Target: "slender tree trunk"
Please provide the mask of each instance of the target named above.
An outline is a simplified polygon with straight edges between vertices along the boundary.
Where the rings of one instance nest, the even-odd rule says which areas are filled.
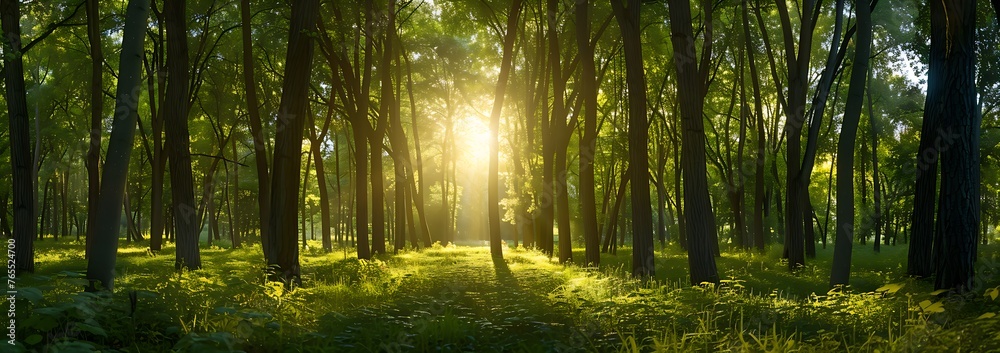
[[[840,134],[837,153],[840,159],[837,165],[837,233],[830,286],[849,284],[855,218],[854,209],[854,148],[863,102],[872,42],[872,23],[870,6],[855,6],[857,21],[857,41],[843,123]]]
[[[867,102],[869,121],[871,144],[872,171],[873,187],[874,212],[872,223],[875,231],[874,244],[874,251],[879,254],[882,238],[882,195],[879,175],[878,156],[878,147],[879,143],[878,136],[879,130],[873,110],[873,105],[871,93],[871,69],[868,74]]]
[[[416,175],[416,181],[411,176],[411,193],[414,199],[413,201],[416,207],[420,225],[421,241],[427,246],[431,246],[432,243],[426,217],[425,202],[426,189],[423,171],[423,159],[421,151],[417,119],[417,106],[413,91],[412,70],[408,54],[404,53],[403,57],[407,72],[407,81],[406,85],[410,103],[411,123],[412,134],[414,141],[414,148],[416,163],[415,168],[411,165],[407,169],[410,176]]]
[[[608,216],[608,224],[606,228],[602,250],[605,253],[613,253],[612,248],[615,243],[615,236],[618,225],[618,218],[622,205],[630,178],[629,178],[631,168],[627,168],[621,179],[615,198],[614,204]]]
[[[268,265],[274,272],[274,276],[282,280],[287,286],[294,282],[301,282],[296,239],[296,191],[299,189],[303,130],[308,108],[308,90],[314,49],[312,35],[318,16],[318,0],[298,0],[292,4],[288,46],[286,54],[286,60],[273,158],[274,170],[271,186],[269,234],[273,240]]]
[[[121,213],[130,156],[133,145],[137,119],[138,97],[141,87],[141,63],[149,6],[149,0],[130,0],[126,9],[125,27],[123,32],[115,115],[102,177],[103,181],[98,202],[98,208],[106,211],[101,213],[95,225],[92,242],[91,255],[88,259],[87,276],[91,283],[90,288],[112,290],[114,285],[116,256],[117,252]]]
[[[500,117],[503,106],[514,54],[514,43],[517,36],[517,28],[522,4],[522,0],[513,0],[507,19],[506,32],[504,36],[503,52],[499,76],[495,90],[490,122],[491,135],[490,140],[490,150],[488,190],[488,205],[489,229],[491,254],[494,259],[502,259],[502,253],[501,222],[499,208],[500,199],[499,194],[499,139]]]
[[[163,141],[163,116],[164,108],[162,103],[165,98],[166,79],[164,57],[164,29],[162,23],[162,18],[158,13],[156,19],[158,28],[157,35],[158,40],[153,46],[152,55],[147,57],[147,83],[149,95],[150,117],[152,128],[153,147],[151,165],[151,184],[150,251],[155,254],[161,250],[163,241],[165,222],[165,213],[163,196],[167,155],[164,154]]]
[[[596,190],[594,170],[594,162],[596,155],[597,129],[597,87],[594,57],[594,48],[590,43],[589,0],[579,0],[576,4],[576,34],[581,64],[581,97],[584,101],[584,118],[583,135],[579,142],[579,163],[580,207],[582,226],[585,243],[585,264],[589,266],[598,266],[600,262],[600,239],[597,221],[596,198]],[[662,207],[662,182],[660,183],[660,203]],[[660,221],[663,221],[661,206],[660,209]]]
[[[90,132],[90,142],[86,164],[88,172],[88,200],[87,217],[88,221],[87,238],[87,253],[89,253],[91,241],[89,240],[94,233],[97,221],[98,211],[97,203],[100,190],[100,166],[101,136],[103,129],[103,63],[104,59],[101,42],[100,16],[98,0],[87,0],[86,8],[87,16],[87,29],[91,60],[91,74],[90,101],[91,109]]]
[[[325,164],[321,149],[328,133],[333,113],[333,103],[334,97],[332,94],[329,99],[331,103],[327,110],[327,113],[321,130],[318,135],[315,130],[315,124],[311,124],[309,128],[312,156],[315,161],[315,168],[317,176],[317,186],[319,190],[321,221],[321,239],[323,250],[327,252],[332,252],[331,223],[329,193],[327,187],[327,180],[325,172]]]
[[[258,100],[256,91],[257,87],[254,76],[254,62],[252,42],[252,29],[250,5],[250,0],[241,0],[240,7],[242,24],[241,28],[243,49],[242,54],[242,76],[249,117],[249,127],[254,145],[254,153],[258,183],[257,199],[258,203],[259,225],[263,250],[265,257],[269,256],[271,243],[267,232],[270,228],[270,184],[267,154],[263,132]]]

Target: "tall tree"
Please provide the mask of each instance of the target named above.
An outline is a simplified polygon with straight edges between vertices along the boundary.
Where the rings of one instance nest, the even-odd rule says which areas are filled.
[[[90,48],[91,66],[90,106],[91,110],[90,131],[90,143],[87,155],[86,164],[88,177],[87,243],[91,244],[90,237],[95,234],[99,209],[97,203],[100,190],[100,163],[101,139],[103,116],[103,67],[104,59],[101,42],[101,37],[99,4],[97,0],[87,0],[86,6],[88,39]]]
[[[266,257],[270,250],[269,234],[265,233],[269,230],[270,212],[270,187],[267,156],[266,151],[256,89],[257,89],[254,74],[254,63],[251,24],[250,0],[240,0],[242,44],[243,48],[242,55],[242,76],[244,87],[245,100],[249,117],[249,126],[254,146],[254,154],[258,183],[257,201],[259,216],[259,226],[263,250]]]
[[[584,102],[584,118],[583,135],[579,142],[579,163],[580,205],[582,225],[585,243],[585,261],[587,266],[598,266],[600,261],[600,238],[597,220],[594,162],[596,152],[597,132],[597,87],[594,56],[594,49],[590,42],[589,0],[576,0],[576,36],[581,66],[579,91]]]
[[[646,113],[646,97],[645,76],[643,67],[639,20],[640,0],[627,0],[627,7],[619,0],[611,0],[612,8],[623,37],[626,69],[626,83],[628,91],[628,116],[629,166],[631,185],[632,227],[633,240],[632,275],[636,277],[652,277],[655,272],[652,220],[650,201],[648,157],[648,125]],[[690,27],[690,15],[689,11],[685,15]],[[704,172],[704,156],[701,168]],[[714,225],[709,227],[714,229]]]
[[[674,50],[674,59],[678,80],[678,97],[681,113],[681,159],[684,181],[684,201],[687,220],[688,256],[691,283],[696,285],[705,282],[719,282],[712,243],[717,239],[715,221],[708,190],[705,143],[705,131],[703,118],[704,98],[708,88],[712,47],[712,4],[708,1],[703,1],[702,6],[706,16],[703,23],[705,38],[699,63],[695,43],[690,5],[689,0],[671,0],[668,5],[670,9],[671,37]]]
[[[15,269],[17,273],[34,272],[34,254],[33,243],[37,229],[35,210],[35,201],[37,197],[35,190],[36,180],[31,153],[31,138],[29,130],[29,121],[23,63],[23,52],[20,23],[21,15],[19,0],[0,0],[0,18],[4,39],[4,71],[5,95],[9,121],[11,162],[13,173],[13,231],[16,244],[15,257]]]
[[[172,205],[176,243],[175,269],[185,268],[196,269],[202,267],[198,245],[199,241],[200,225],[195,202],[190,152],[190,136],[188,126],[189,104],[189,69],[186,0],[164,0],[164,12],[167,34],[167,56],[168,78],[164,111],[164,118],[170,173]]]
[[[925,110],[937,114],[938,130],[938,138],[950,139],[951,145],[940,150],[941,164],[941,187],[939,197],[938,241],[934,241],[935,254],[939,254],[935,260],[935,289],[953,289],[964,292],[973,289],[976,238],[980,224],[980,168],[979,145],[981,126],[976,86],[976,19],[977,11],[976,0],[947,0],[943,1],[931,1],[931,61],[928,70],[928,92]]]
[[[271,181],[271,216],[269,232],[272,236],[271,253],[268,257],[268,264],[279,278],[288,286],[293,281],[300,281],[300,273],[296,235],[297,211],[298,207],[296,197],[300,182],[302,142],[307,111],[311,67],[314,50],[312,36],[318,16],[319,0],[299,0],[292,3],[292,14],[278,119],[273,161],[273,177]]]
[[[88,234],[88,240],[92,244],[91,255],[88,259],[87,277],[91,282],[91,288],[112,290],[114,286],[115,269],[123,201],[138,116],[139,95],[142,87],[142,61],[145,36],[150,0],[130,0],[126,9],[125,27],[123,33],[115,111],[111,134],[102,177],[101,189],[97,202],[98,207],[101,211],[94,227],[94,233]]]
[[[854,209],[854,148],[857,136],[857,132],[865,96],[865,91],[872,41],[872,28],[871,7],[862,5],[855,7],[858,28],[854,62],[852,68],[847,100],[838,145],[837,153],[840,158],[837,164],[837,218],[838,222],[830,286],[849,284],[855,218]]]
[[[499,210],[499,137],[500,117],[502,110],[513,58],[514,43],[517,36],[517,26],[521,9],[522,0],[513,0],[508,16],[504,38],[502,60],[498,79],[494,94],[494,99],[490,119],[490,152],[488,184],[488,211],[491,255],[495,259],[502,258],[501,220]]]

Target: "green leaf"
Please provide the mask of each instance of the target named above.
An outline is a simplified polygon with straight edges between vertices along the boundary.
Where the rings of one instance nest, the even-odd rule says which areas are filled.
[[[996,300],[997,297],[1000,296],[1000,287],[996,287],[990,289],[986,291],[985,296],[989,296],[992,300]]]
[[[948,290],[942,289],[938,290],[936,290],[930,293],[930,295],[935,296],[948,292]]]
[[[946,311],[943,306],[942,302],[938,301],[933,303],[928,300],[925,300],[919,303],[922,311],[932,313],[938,313]]]
[[[103,337],[107,337],[106,331],[102,328],[98,326],[84,323],[76,323],[76,327],[82,331],[90,333],[99,336]]]
[[[996,314],[992,312],[987,312],[976,318],[979,319],[985,319],[992,318],[996,316]]]
[[[31,287],[26,287],[18,290],[18,295],[26,299],[32,303],[36,303],[42,299],[43,297],[42,293],[39,289]]]
[[[875,290],[878,293],[884,293],[891,294],[895,293],[905,286],[905,283],[894,283],[892,284],[887,284]]]
[[[42,336],[38,334],[34,334],[29,336],[25,339],[25,343],[28,345],[33,345],[37,344],[42,341]]]

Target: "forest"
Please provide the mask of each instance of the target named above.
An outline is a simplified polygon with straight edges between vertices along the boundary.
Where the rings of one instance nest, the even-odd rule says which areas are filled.
[[[0,232],[7,250],[2,352],[829,352],[1000,351],[1000,0],[544,0],[0,0],[4,111],[0,124]]]

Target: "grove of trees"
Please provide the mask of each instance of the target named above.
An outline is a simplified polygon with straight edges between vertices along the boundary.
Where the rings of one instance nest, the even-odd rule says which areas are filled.
[[[687,251],[691,285],[721,281],[715,258],[724,250],[759,252],[779,246],[790,271],[797,271],[816,256],[816,247],[835,247],[830,286],[849,284],[854,247],[908,246],[907,274],[934,279],[936,289],[972,289],[979,246],[996,239],[1000,223],[1000,91],[998,1],[950,0],[607,1],[311,0],[277,1],[223,0],[34,1],[1,0],[4,105],[8,116],[0,126],[0,232],[16,241],[16,271],[35,271],[33,243],[70,237],[85,245],[91,289],[113,289],[119,242],[148,242],[152,254],[173,243],[176,270],[201,268],[201,243],[261,247],[270,278],[292,285],[301,283],[299,251],[318,237],[322,251],[351,247],[359,259],[435,244],[489,242],[494,259],[501,259],[506,247],[535,247],[557,261],[599,266],[601,252],[631,251],[633,277],[655,276],[657,247],[679,247]],[[573,257],[574,247],[585,248],[583,257]]]

